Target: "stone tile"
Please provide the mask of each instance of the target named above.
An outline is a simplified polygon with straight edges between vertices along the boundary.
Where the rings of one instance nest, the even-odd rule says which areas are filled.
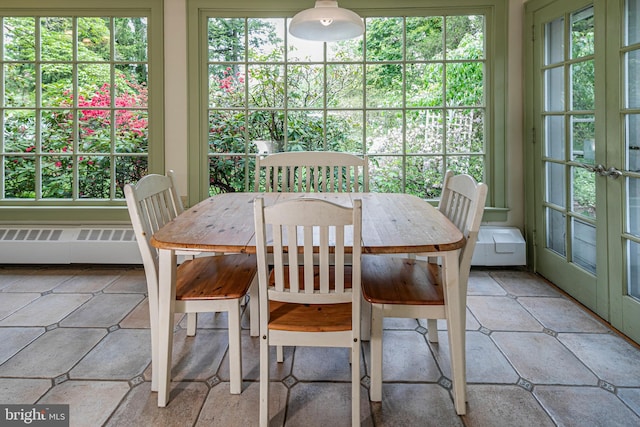
[[[3,343],[0,347],[0,365],[17,353],[27,345],[45,332],[44,328],[33,327],[29,328],[0,328],[0,342]]]
[[[102,290],[113,281],[119,277],[120,273],[118,270],[112,268],[110,269],[91,268],[80,272],[79,272],[59,286],[55,288],[54,292],[61,293],[94,293]]]
[[[41,297],[41,293],[0,293],[0,319],[5,318],[40,297]]]
[[[300,381],[351,381],[351,365],[349,361],[350,350],[346,348],[318,347],[296,347],[293,359],[292,375]],[[364,362],[361,355],[361,378],[365,372]],[[271,364],[277,363],[275,357],[270,359]]]
[[[69,404],[69,424],[75,427],[91,427],[103,425],[111,414],[115,410],[122,399],[126,395],[130,388],[126,381],[66,381],[52,388],[38,403],[43,404]],[[99,396],[99,398],[87,398],[90,396]]]
[[[47,294],[34,301],[1,321],[0,326],[48,326],[59,322],[72,312],[93,297],[89,294]]]
[[[618,388],[617,393],[620,398],[626,404],[638,415],[640,416],[640,388]]]
[[[140,269],[125,270],[121,272],[120,276],[104,289],[104,293],[147,293],[147,284],[143,268],[138,268]]]
[[[214,376],[218,370],[222,360],[228,347],[228,336],[227,331],[223,331],[199,329],[194,337],[190,337],[186,336],[186,330],[181,330],[175,333],[174,337],[172,361],[172,373],[173,381],[194,380],[198,380],[203,381]]]
[[[408,384],[384,383],[382,390],[382,403],[371,402],[374,424],[379,427],[390,426],[463,426],[461,418],[457,416],[451,396],[447,390],[436,384]]]
[[[436,382],[442,375],[434,359],[423,335],[416,332],[406,331],[384,331],[383,336],[383,381],[404,381],[417,382],[421,381],[432,382]],[[367,367],[370,366],[370,347],[368,341],[363,344]]]
[[[517,296],[551,296],[556,297],[561,296],[560,292],[542,278],[532,273],[524,271],[504,270],[491,272],[491,275],[506,291],[509,294]]]
[[[513,385],[472,385],[467,386],[467,413],[464,417],[465,425],[473,427],[482,427],[486,426],[505,427],[515,426],[522,427],[551,427],[555,425],[531,393],[520,387]]]
[[[289,391],[289,396],[286,414],[286,425],[311,427],[330,426],[334,427],[351,426],[351,411],[352,407],[351,394],[351,383],[326,383],[316,382],[314,383],[296,383]],[[366,390],[361,386],[360,391],[360,417],[362,426],[373,425],[369,416],[370,412],[368,395]]]
[[[162,408],[157,406],[157,393],[151,393],[149,382],[145,382],[131,389],[110,419],[103,426],[108,427],[129,427],[152,426],[192,426],[196,421],[204,401],[209,391],[205,383],[198,382],[189,382],[173,384],[168,405]]]
[[[634,427],[640,425],[640,418],[627,407],[613,394],[599,387],[574,387],[552,386],[536,386],[534,390],[534,394],[549,413],[557,425],[568,426],[598,426],[607,427],[612,426],[621,427],[625,426]]]
[[[559,334],[558,339],[566,346],[602,380],[618,386],[640,387],[640,350],[626,342],[624,339],[613,334]]]
[[[71,278],[78,270],[63,268],[51,268],[41,269],[34,267],[30,269],[20,270],[8,274],[7,281],[7,285],[0,285],[3,292],[35,292],[40,293],[50,291]]]
[[[52,386],[52,381],[48,379],[7,378],[0,378],[0,401],[3,404],[35,404],[41,396],[45,394],[48,389]]]
[[[214,313],[209,312],[197,313],[197,327],[207,329],[228,329],[228,316],[227,312],[218,312]],[[183,316],[180,322],[180,327],[186,330],[187,326],[187,316]]]
[[[69,371],[81,358],[103,338],[106,333],[105,329],[75,328],[57,328],[46,333],[30,344],[16,355],[0,366],[0,376],[7,377],[48,378],[54,378]]]
[[[249,332],[245,329],[241,334],[242,361],[243,377],[244,380],[258,381],[260,370],[260,339],[257,337],[250,337]],[[292,374],[294,347],[285,346],[283,350],[284,352],[284,360],[281,364],[276,362],[276,347],[270,347],[270,380],[282,380]],[[221,364],[217,375],[223,381],[230,381],[229,366],[229,352],[227,351]]]
[[[542,331],[543,326],[514,299],[509,297],[479,296],[469,296],[467,299],[467,305],[474,317],[483,327],[493,331]]]
[[[149,309],[148,298],[143,299],[119,324],[121,328],[132,328],[137,329],[146,328],[150,328],[150,318]]]
[[[466,336],[466,351],[467,383],[494,383],[513,384],[517,383],[519,376],[508,361],[497,347],[490,337],[480,332],[467,331]],[[442,331],[438,333],[439,342],[437,344],[429,343],[432,349],[434,355],[443,373],[447,378],[452,379],[450,359],[449,344],[447,333]]]
[[[470,272],[468,283],[468,288],[467,295],[503,296],[507,293],[491,276],[488,271],[480,271],[472,269]]]
[[[61,322],[61,326],[70,327],[76,326],[91,327],[108,327],[116,325],[144,299],[143,295],[135,294],[98,294],[85,304]]]
[[[205,401],[195,426],[200,427],[219,426],[223,427],[230,426],[259,426],[260,382],[244,382],[241,395],[233,395],[229,393],[229,383],[222,382],[213,387],[210,391]],[[287,400],[288,390],[282,383],[272,382],[269,389],[269,402],[270,426],[283,426]]]
[[[109,334],[84,357],[69,373],[70,379],[107,379],[128,380],[142,374],[145,369],[151,362],[151,336],[148,330],[119,329]]]
[[[544,297],[519,297],[518,302],[534,316],[543,326],[556,332],[591,332],[604,333],[610,330],[604,326],[601,321],[596,320],[593,316],[577,305],[566,298]]]
[[[383,329],[390,330],[414,330],[420,326],[421,326],[420,322],[416,319],[406,318],[399,318],[385,317],[383,320]]]
[[[549,335],[542,333],[516,332],[495,332],[490,335],[501,350],[519,373],[521,377],[534,384],[588,385],[597,385],[598,381],[594,374],[582,364],[574,354],[569,351],[555,338]]]

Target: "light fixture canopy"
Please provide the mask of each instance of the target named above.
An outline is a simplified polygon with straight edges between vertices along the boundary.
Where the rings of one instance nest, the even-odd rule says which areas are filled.
[[[360,16],[354,12],[350,10],[338,7],[338,1],[316,0],[314,8],[304,10],[296,14],[292,19],[289,26],[289,32],[295,37],[308,40],[329,42],[354,38],[360,36],[364,31],[364,24]]]

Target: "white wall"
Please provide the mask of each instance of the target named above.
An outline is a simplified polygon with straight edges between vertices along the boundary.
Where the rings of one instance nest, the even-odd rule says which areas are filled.
[[[179,194],[187,195],[187,101],[186,0],[165,0],[165,135],[166,139],[165,154],[165,169],[173,169],[177,174]],[[523,69],[522,40],[524,0],[509,0],[509,57],[508,64],[509,76],[507,84],[508,92],[506,145],[507,149],[507,205],[510,209],[508,220],[503,225],[515,226],[522,229],[524,225],[524,215],[523,126]]]

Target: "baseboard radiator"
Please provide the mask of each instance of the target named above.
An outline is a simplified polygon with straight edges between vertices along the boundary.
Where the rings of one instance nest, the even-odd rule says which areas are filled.
[[[69,264],[80,263],[103,264],[141,264],[142,262],[133,230],[129,227],[57,227],[53,226],[39,227],[6,227],[0,226],[0,264]]]
[[[73,264],[77,263],[102,264],[142,264],[133,229],[126,227],[4,227],[0,225],[0,264]],[[472,266],[503,266],[526,265],[525,242],[519,230],[511,227],[481,227],[478,240],[472,260]]]

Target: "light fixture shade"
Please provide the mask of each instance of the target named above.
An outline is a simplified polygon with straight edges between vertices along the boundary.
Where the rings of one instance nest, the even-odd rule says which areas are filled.
[[[291,21],[289,27],[289,32],[294,36],[303,39],[317,41],[333,41],[350,39],[360,36],[364,31],[364,24],[360,16],[354,12],[350,10],[338,7],[337,1],[316,0],[314,8],[301,11],[294,16]]]

